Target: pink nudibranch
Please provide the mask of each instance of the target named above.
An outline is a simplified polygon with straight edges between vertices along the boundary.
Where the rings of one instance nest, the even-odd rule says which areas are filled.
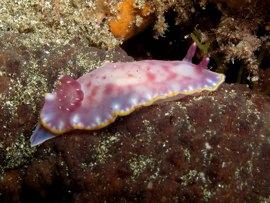
[[[190,47],[185,58],[181,61],[146,60],[130,62],[126,62],[106,63],[101,67],[80,77],[76,81],[68,76],[64,76],[60,77],[55,89],[52,93],[45,94],[45,102],[40,114],[40,121],[30,139],[32,147],[40,144],[47,140],[69,131],[76,129],[96,130],[104,127],[110,124],[119,116],[123,116],[129,114],[139,107],[152,105],[156,101],[180,96],[189,95],[207,90],[214,91],[224,82],[225,75],[213,72],[207,69],[209,58],[205,58],[197,65],[191,62],[196,50],[196,45],[194,42]]]

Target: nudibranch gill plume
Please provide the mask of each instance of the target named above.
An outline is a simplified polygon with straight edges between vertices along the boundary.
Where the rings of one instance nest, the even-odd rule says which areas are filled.
[[[205,90],[210,91],[215,91],[224,80],[225,75],[213,72],[207,69],[209,58],[205,58],[198,64],[193,64],[192,59],[196,50],[196,45],[194,42],[190,47],[184,59],[180,61],[145,60],[130,62],[125,62],[107,63],[91,72],[87,73],[76,80],[68,76],[61,76],[57,82],[54,91],[46,94],[44,105],[40,113],[40,121],[30,139],[32,147],[40,144],[47,140],[69,131],[76,129],[94,130],[102,128],[110,124],[119,116],[124,116],[129,114],[139,107],[148,106],[159,100],[172,98],[179,96],[189,95],[201,92]]]

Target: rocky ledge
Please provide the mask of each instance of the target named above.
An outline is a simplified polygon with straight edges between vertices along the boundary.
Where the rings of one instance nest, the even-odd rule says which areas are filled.
[[[38,120],[38,111],[42,103],[43,93],[52,89],[55,80],[60,73],[68,73],[77,76],[91,69],[95,61],[108,60],[108,52],[88,48],[76,41],[62,47],[43,46],[29,49],[20,40],[15,43],[10,35],[1,46],[0,55],[1,80],[0,84],[1,100],[1,115],[0,160],[0,200],[8,202],[140,202],[182,202],[186,201],[213,202],[246,202],[269,201],[270,193],[270,98],[252,91],[244,85],[235,85],[224,84],[216,92],[206,92],[196,95],[185,97],[181,100],[166,102],[143,108],[129,115],[118,119],[108,127],[97,131],[74,131],[49,141],[36,148],[30,148],[28,140],[34,127]],[[132,60],[122,52],[114,51],[109,60]],[[7,42],[10,38],[10,48]]]

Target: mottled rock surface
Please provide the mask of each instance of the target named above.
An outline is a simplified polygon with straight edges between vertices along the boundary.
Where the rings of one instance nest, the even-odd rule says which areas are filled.
[[[239,85],[224,85],[214,93],[206,93],[193,97],[187,97],[179,101],[169,102],[144,108],[126,117],[121,118],[107,128],[96,132],[80,131],[75,131],[51,141],[39,147],[34,158],[25,171],[24,186],[24,195],[25,201],[55,198],[59,200],[66,198],[72,202],[93,201],[107,201],[111,202],[120,201],[148,201],[152,202],[195,201],[236,202],[266,200],[270,194],[270,141],[270,113],[269,98],[258,95],[253,95],[246,87]]]
[[[74,131],[49,141],[36,148],[29,148],[29,137],[38,119],[38,111],[42,104],[43,93],[52,89],[55,80],[61,73],[69,73],[75,77],[99,65],[105,60],[132,60],[122,52],[105,52],[88,47],[76,40],[63,47],[48,45],[41,47],[25,48],[22,40],[7,36],[2,44],[0,39],[1,101],[1,126],[7,126],[1,129],[0,146],[0,202],[144,202],[206,201],[215,202],[254,202],[270,200],[270,98],[251,91],[244,85],[223,85],[215,92],[186,97],[180,100],[162,103],[141,109],[127,116],[117,119],[115,123],[100,131]]]

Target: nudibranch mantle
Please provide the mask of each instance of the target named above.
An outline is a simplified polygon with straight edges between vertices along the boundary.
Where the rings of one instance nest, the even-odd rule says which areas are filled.
[[[200,92],[205,90],[212,91],[216,90],[223,81],[224,83],[225,75],[213,72],[207,69],[209,58],[205,58],[197,65],[191,62],[196,50],[196,45],[194,42],[190,47],[185,58],[181,61],[141,60],[143,61],[107,63],[97,69],[82,76],[76,80],[68,76],[64,76],[60,77],[53,92],[45,95],[45,102],[40,114],[40,122],[31,137],[31,145],[35,146],[51,138],[69,131],[76,129],[96,130],[104,127],[110,124],[119,116],[128,115],[136,109],[143,106],[148,106],[159,100],[171,98],[178,95],[189,95]]]

